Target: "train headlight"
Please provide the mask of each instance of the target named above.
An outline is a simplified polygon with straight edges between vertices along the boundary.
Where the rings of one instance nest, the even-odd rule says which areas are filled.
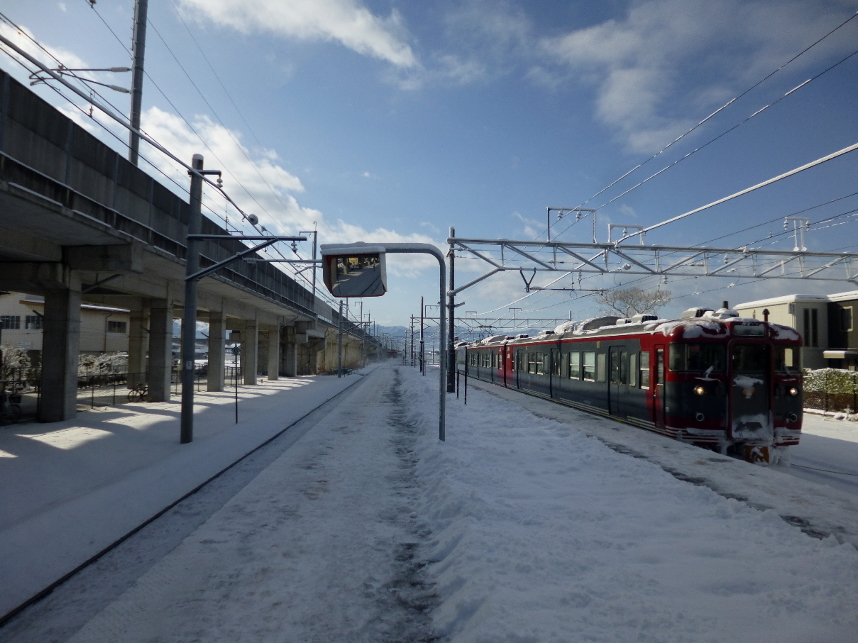
[[[799,395],[799,390],[797,387],[793,387],[788,390],[789,395],[794,397]]]
[[[705,394],[707,392],[706,391],[705,387],[701,386],[697,386],[693,389],[694,393],[701,396]]]

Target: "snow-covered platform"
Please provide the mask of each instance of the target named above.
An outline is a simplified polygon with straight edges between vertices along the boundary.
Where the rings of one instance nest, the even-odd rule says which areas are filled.
[[[79,413],[75,420],[46,424],[23,424],[0,427],[0,598],[0,618],[62,578],[100,552],[317,407],[359,381],[360,375],[341,378],[326,376],[288,378],[272,381],[260,379],[259,385],[238,387],[238,425],[236,421],[236,391],[195,393],[195,441],[182,445],[179,441],[180,398],[164,403],[151,403],[106,407]]]

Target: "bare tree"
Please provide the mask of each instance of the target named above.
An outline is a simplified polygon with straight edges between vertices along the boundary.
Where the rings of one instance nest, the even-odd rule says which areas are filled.
[[[646,290],[634,288],[606,290],[597,295],[597,301],[606,312],[628,318],[636,314],[642,314],[653,313],[671,301],[671,292],[659,289],[655,290]]]

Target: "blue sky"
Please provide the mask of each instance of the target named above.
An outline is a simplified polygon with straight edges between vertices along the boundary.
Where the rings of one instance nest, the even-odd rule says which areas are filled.
[[[182,159],[202,152],[208,168],[225,170],[224,189],[270,230],[288,234],[318,226],[320,243],[355,241],[407,241],[443,244],[451,225],[461,237],[525,239],[545,238],[546,206],[597,206],[598,241],[607,240],[608,222],[651,226],[858,142],[858,54],[783,98],[787,92],[858,50],[858,17],[788,65],[788,61],[856,13],[855,1],[721,0],[668,0],[591,2],[331,0],[168,0],[150,3],[143,129]],[[764,238],[783,232],[782,217],[858,192],[858,151],[770,187],[650,233],[646,242],[660,244],[714,246],[763,245]],[[0,0],[0,11],[71,68],[128,65],[133,1],[97,0]],[[508,304],[533,317],[584,318],[598,313],[592,297],[544,292],[525,297],[520,275],[510,272],[463,293],[464,309],[494,316],[508,314]],[[788,292],[838,292],[853,289],[847,282],[745,282],[676,280],[663,285],[675,298],[663,312],[671,315],[691,306],[746,301]],[[382,324],[404,324],[419,311],[420,295],[433,302],[438,293],[435,261],[401,257],[391,261],[388,296],[363,303]],[[807,232],[810,250],[858,252],[858,196],[803,213],[814,221],[842,215]],[[595,198],[591,197],[737,96],[741,97],[621,183]],[[627,189],[781,98],[775,105],[642,186],[609,203]],[[559,221],[552,232],[569,241],[592,241],[592,224],[588,219],[571,228]],[[103,136],[106,131],[43,85],[38,93]],[[628,277],[590,278],[590,287],[657,286],[657,281]],[[142,153],[184,187],[188,178],[152,149]],[[459,283],[485,272],[488,266],[461,261]],[[103,95],[125,113],[129,98],[106,90]],[[774,236],[765,247],[791,250],[793,239]],[[26,79],[26,73],[5,54],[0,66]],[[237,216],[210,194],[209,205],[219,215]],[[127,75],[93,76],[108,83],[128,85]],[[780,67],[778,72],[743,96],[744,92]],[[27,42],[4,25],[2,34]]]

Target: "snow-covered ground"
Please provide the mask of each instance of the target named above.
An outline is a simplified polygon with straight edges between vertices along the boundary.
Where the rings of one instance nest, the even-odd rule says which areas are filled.
[[[91,612],[70,629],[51,628],[52,619],[70,624],[77,596],[62,588],[0,630],[3,641],[300,641],[611,642],[743,642],[846,643],[858,641],[858,501],[853,494],[791,475],[788,470],[750,465],[541,400],[490,387],[468,389],[468,400],[448,398],[447,442],[437,441],[437,378],[406,367],[382,367],[364,375],[338,406],[309,426],[269,464],[197,519],[199,523],[119,590],[96,577],[87,581]],[[108,578],[156,546],[131,540],[107,557],[99,574]],[[174,520],[205,510],[178,505]]]
[[[858,422],[810,413],[805,413],[803,417],[802,437],[799,445],[792,448],[790,474],[834,487],[858,496]]]
[[[232,463],[356,382],[357,377],[302,377],[271,381],[261,380],[257,386],[239,388],[238,424],[236,424],[235,391],[196,394],[194,442],[179,444],[180,400],[102,408],[78,414],[76,419],[46,425],[37,423],[0,427],[0,615],[6,614],[217,474]]]

